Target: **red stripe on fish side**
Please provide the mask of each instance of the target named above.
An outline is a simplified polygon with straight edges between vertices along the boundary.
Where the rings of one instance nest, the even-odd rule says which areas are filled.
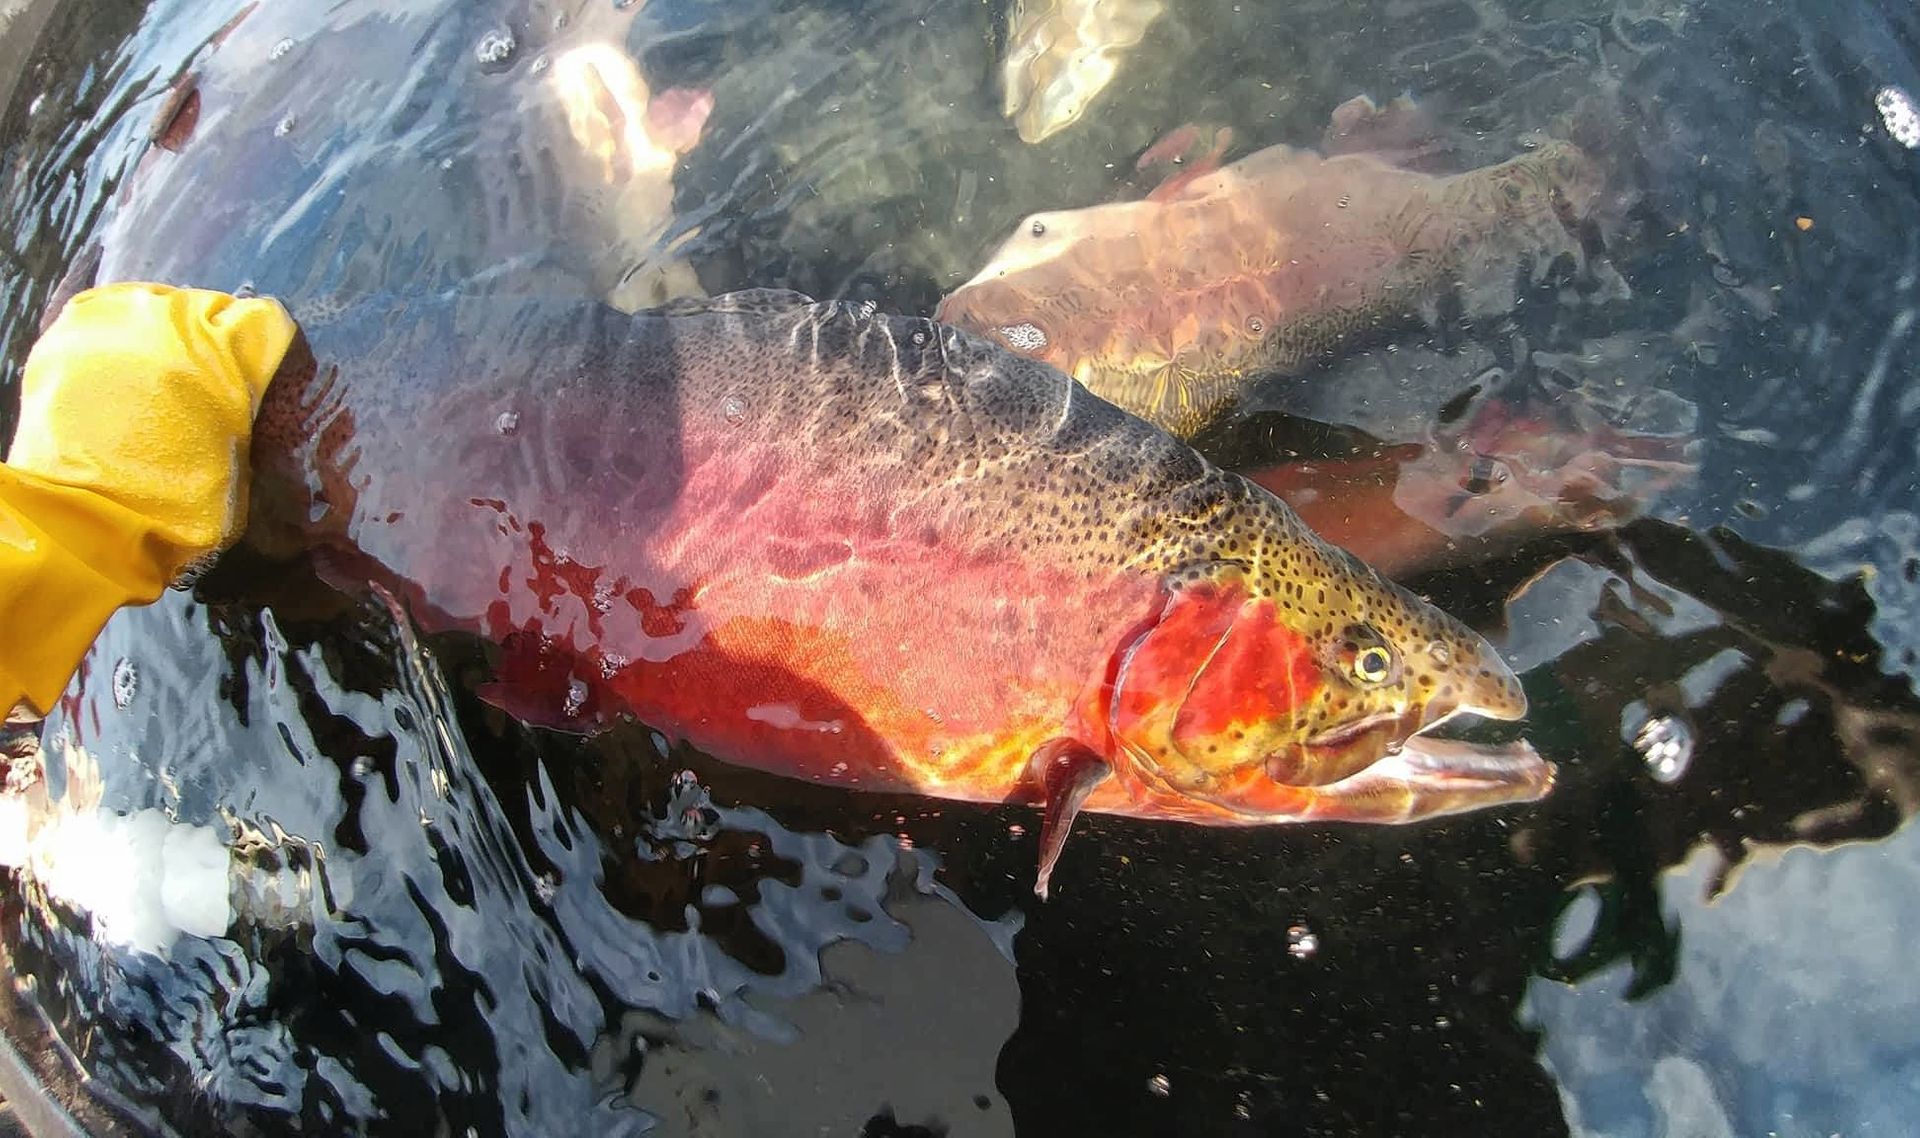
[[[900,729],[897,695],[860,678],[838,638],[776,620],[731,621],[709,638],[661,662],[639,661],[618,671],[609,684],[640,719],[729,761],[816,781],[836,782],[876,790],[914,790],[917,780],[897,762],[896,749],[917,742]],[[789,662],[796,659],[810,662],[804,675]]]
[[[1247,602],[1209,660],[1204,663],[1179,711],[1173,736],[1184,752],[1193,755],[1192,746],[1238,731],[1290,726],[1297,712],[1325,686],[1319,660],[1311,642],[1280,619],[1273,601],[1265,598]]]

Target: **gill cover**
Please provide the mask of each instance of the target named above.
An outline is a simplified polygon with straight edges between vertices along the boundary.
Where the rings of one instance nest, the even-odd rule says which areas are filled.
[[[1159,620],[1136,640],[1116,672],[1109,728],[1139,766],[1134,776],[1193,799],[1195,818],[1226,814],[1276,816],[1290,812],[1298,799],[1284,788],[1325,786],[1350,777],[1379,759],[1391,742],[1421,727],[1404,679],[1400,650],[1356,614],[1327,608],[1310,616],[1250,587],[1244,565],[1222,561],[1189,573],[1174,585]]]
[[[1267,757],[1298,742],[1313,727],[1312,709],[1331,683],[1325,643],[1285,623],[1273,598],[1256,595],[1248,586],[1245,566],[1223,561],[1189,574],[1174,586],[1159,620],[1134,643],[1117,672],[1110,716],[1111,731],[1148,770],[1145,775],[1182,794],[1214,800],[1225,777],[1250,769],[1265,770]],[[1352,771],[1299,772],[1311,782],[1332,781]]]

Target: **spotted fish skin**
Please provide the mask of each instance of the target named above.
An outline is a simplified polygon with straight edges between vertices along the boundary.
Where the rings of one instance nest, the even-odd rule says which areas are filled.
[[[1281,501],[1049,368],[953,327],[775,292],[748,292],[628,316],[589,303],[445,299],[298,309],[312,357],[271,389],[258,422],[253,540],[327,549],[336,578],[376,581],[401,594],[428,627],[478,632],[506,648],[492,699],[528,719],[588,731],[628,714],[729,761],[817,781],[978,801],[1044,803],[1054,854],[1075,809],[1230,825],[1324,818],[1395,822],[1540,796],[1552,772],[1530,749],[1418,766],[1419,731],[1460,712],[1516,719],[1527,704],[1515,677],[1476,633],[1314,536]]]
[[[1525,259],[1542,269],[1559,255],[1583,256],[1577,227],[1602,193],[1601,173],[1592,158],[1571,143],[1553,141],[1500,164],[1444,176],[1403,169],[1369,153],[1323,156],[1284,146],[1270,147],[1187,184],[1173,197],[1034,214],[1023,220],[980,273],[945,299],[937,315],[1063,369],[1107,399],[1184,437],[1200,431],[1261,376],[1298,372],[1355,339],[1430,306],[1444,290],[1460,289],[1466,315],[1490,314],[1510,307],[1512,272]]]

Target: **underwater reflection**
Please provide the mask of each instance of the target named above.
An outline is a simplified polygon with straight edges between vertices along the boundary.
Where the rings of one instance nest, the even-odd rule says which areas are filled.
[[[114,619],[70,696],[47,722],[43,772],[7,802],[46,835],[89,818],[93,837],[153,836],[93,854],[136,859],[114,893],[148,898],[135,928],[101,892],[76,895],[46,858],[28,858],[6,916],[11,974],[46,979],[34,998],[79,1065],[142,1121],[203,1130],[306,1124],[400,1133],[442,1127],[490,1132],[589,1132],[756,1133],[756,1119],[806,1117],[843,1132],[889,1110],[903,1122],[956,1116],[1006,1128],[991,1066],[1017,1015],[1011,924],[979,922],[932,878],[936,860],[882,832],[855,843],[790,830],[753,807],[713,807],[692,772],[662,778],[666,758],[640,732],[614,733],[589,752],[509,726],[492,753],[529,756],[525,777],[490,782],[455,717],[458,699],[410,632],[363,612],[354,637],[302,644],[273,618],[170,600]],[[142,669],[138,691],[122,703],[110,676],[117,658]]]
[[[102,279],[150,279],[295,297],[314,292],[430,288],[510,276],[520,290],[600,296],[629,309],[700,291],[696,276],[675,250],[693,231],[677,225],[672,201],[680,162],[702,139],[715,102],[709,89],[651,81],[627,46],[635,32],[635,6],[526,4],[501,0],[449,17],[442,4],[244,5],[185,61],[152,113],[150,140],[118,187],[117,205],[100,232]]]
[[[1611,775],[1584,787],[1586,803],[1560,803],[1592,821],[1539,851],[1577,883],[1555,925],[1549,962],[1528,988],[1523,1020],[1544,1033],[1543,1061],[1561,1085],[1570,1123],[1583,1132],[1736,1133],[1799,1125],[1831,1132],[1893,1128],[1916,1107],[1907,1016],[1920,987],[1885,967],[1910,907],[1889,903],[1914,873],[1912,816],[1920,800],[1920,704],[1907,684],[1881,674],[1883,649],[1866,632],[1875,611],[1861,576],[1824,581],[1784,554],[1755,547],[1724,531],[1695,536],[1645,522],[1576,563],[1564,563],[1513,602],[1516,627],[1582,594],[1592,620],[1562,627],[1577,644],[1533,645],[1554,658],[1543,670],[1595,737],[1621,741]],[[1667,766],[1674,731],[1685,731],[1691,765]],[[1639,691],[1619,688],[1622,675],[1638,677]]]

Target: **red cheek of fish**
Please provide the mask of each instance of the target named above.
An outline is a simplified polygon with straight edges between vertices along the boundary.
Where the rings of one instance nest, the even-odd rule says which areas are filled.
[[[1114,735],[1148,756],[1161,756],[1173,745],[1174,719],[1195,677],[1230,630],[1243,601],[1244,591],[1240,586],[1208,585],[1180,589],[1169,597],[1157,623],[1136,640],[1117,671],[1109,714]]]
[[[1137,641],[1119,670],[1110,713],[1115,734],[1151,758],[1167,760],[1174,770],[1189,763],[1216,770],[1258,762],[1277,735],[1284,740],[1297,718],[1297,711],[1325,684],[1316,655],[1307,639],[1283,623],[1271,598],[1248,599],[1243,587],[1235,584],[1185,588],[1172,597],[1157,624]]]
[[[1318,656],[1309,640],[1281,620],[1274,600],[1261,597],[1241,604],[1232,624],[1210,657],[1198,662],[1198,672],[1176,718],[1173,736],[1177,746],[1190,758],[1210,767],[1241,764],[1246,755],[1249,740],[1263,747],[1272,741],[1292,744],[1300,709],[1319,693],[1324,683]]]

